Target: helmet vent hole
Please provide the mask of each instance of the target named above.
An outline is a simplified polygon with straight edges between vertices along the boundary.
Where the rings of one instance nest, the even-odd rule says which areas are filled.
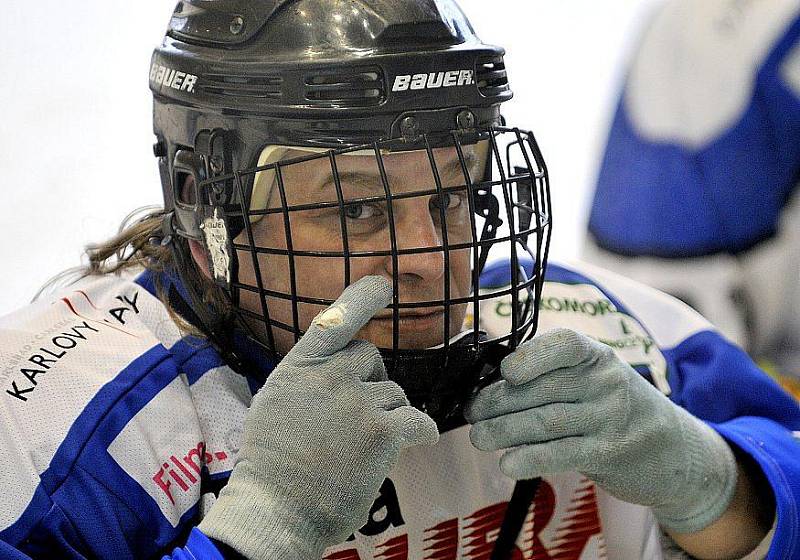
[[[505,64],[502,56],[494,56],[490,57],[482,57],[477,59],[475,73],[479,91],[483,95],[487,97],[493,97],[509,91],[509,87]]]
[[[207,75],[204,85],[200,88],[207,94],[232,97],[255,99],[280,99],[283,94],[282,88],[284,81],[281,76],[269,75],[258,76],[216,75]]]
[[[326,107],[365,107],[381,105],[386,97],[386,90],[381,72],[376,69],[356,69],[358,68],[336,72],[329,72],[307,75],[304,80],[305,90],[305,99],[315,105]]]

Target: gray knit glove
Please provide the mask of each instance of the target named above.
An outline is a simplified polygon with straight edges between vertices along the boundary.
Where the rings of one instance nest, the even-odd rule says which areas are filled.
[[[391,302],[391,285],[383,277],[366,277],[344,291],[336,303],[316,317],[305,336],[288,353],[253,400],[246,419],[240,454],[228,484],[199,527],[204,534],[228,545],[250,559],[312,560],[321,558],[325,548],[342,542],[367,521],[369,511],[382,483],[399,456],[400,448],[421,444],[433,445],[438,439],[437,427],[430,417],[410,406],[400,386],[387,380],[381,356],[371,343],[350,340],[375,314]]]
[[[710,427],[673,403],[624,362],[607,346],[568,329],[557,329],[536,337],[505,358],[501,365],[503,379],[483,389],[467,407],[466,417],[473,425],[470,433],[473,444],[480,450],[510,449],[500,458],[500,468],[509,478],[522,479],[569,471],[578,471],[621,500],[652,507],[661,524],[669,530],[687,534],[701,530],[719,518],[727,508],[735,490],[737,471],[734,456],[725,441]]]

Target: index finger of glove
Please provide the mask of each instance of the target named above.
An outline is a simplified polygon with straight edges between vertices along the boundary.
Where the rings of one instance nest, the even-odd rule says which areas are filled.
[[[572,368],[560,368],[522,385],[514,385],[505,380],[501,380],[484,388],[469,401],[464,411],[465,418],[472,424],[484,420],[553,403],[570,403],[582,400],[589,387],[588,376],[576,375]]]
[[[513,385],[519,385],[527,383],[550,372],[558,369],[575,367],[593,360],[598,352],[598,344],[586,336],[569,329],[557,328],[536,337],[518,348],[501,362],[501,373],[503,378]]]
[[[439,439],[439,433],[435,421],[428,415],[410,405],[397,407],[388,413],[390,418],[401,438],[400,448],[412,447],[418,445],[431,446],[437,443]]]
[[[290,352],[308,357],[322,357],[331,355],[345,348],[361,328],[365,326],[376,313],[392,302],[392,285],[387,279],[380,276],[367,276],[348,287],[334,303],[315,318],[306,333]]]

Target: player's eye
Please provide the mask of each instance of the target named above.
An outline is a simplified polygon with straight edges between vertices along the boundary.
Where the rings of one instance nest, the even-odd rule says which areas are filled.
[[[464,195],[461,193],[456,194],[450,193],[442,193],[441,198],[433,198],[431,201],[431,206],[438,209],[440,205],[444,207],[445,210],[453,210],[460,207],[464,201]]]
[[[378,208],[364,204],[349,204],[344,207],[345,216],[349,219],[356,220],[364,220],[376,217],[381,214]]]

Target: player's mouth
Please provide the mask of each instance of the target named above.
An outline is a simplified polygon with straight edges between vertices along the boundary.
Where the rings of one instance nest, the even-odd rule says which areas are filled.
[[[401,332],[426,331],[437,327],[441,328],[443,326],[444,316],[444,311],[438,309],[433,311],[414,311],[416,312],[400,311],[398,318],[398,326]],[[391,312],[387,314],[381,313],[371,320],[384,328],[391,328],[393,324],[393,318]]]

